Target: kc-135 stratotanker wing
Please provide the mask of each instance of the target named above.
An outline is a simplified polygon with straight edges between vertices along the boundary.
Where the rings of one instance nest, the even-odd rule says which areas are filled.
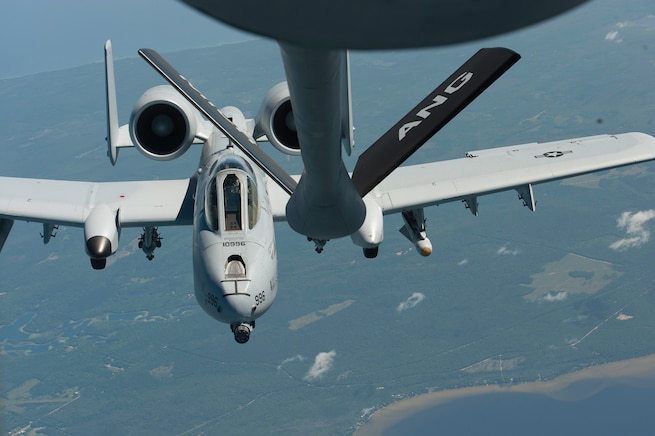
[[[195,295],[201,307],[213,318],[229,324],[238,343],[248,342],[256,320],[269,309],[277,293],[277,260],[273,222],[287,220],[292,228],[308,237],[320,253],[329,239],[350,236],[369,258],[375,257],[384,237],[383,214],[401,213],[405,223],[401,231],[425,257],[433,250],[425,230],[424,207],[460,200],[477,216],[479,196],[506,190],[516,190],[523,205],[535,210],[534,184],[655,159],[655,138],[642,133],[624,133],[469,151],[460,159],[407,166],[399,165],[520,58],[515,52],[504,48],[481,49],[361,155],[350,174],[341,159],[341,146],[350,153],[353,133],[347,52],[340,50],[317,52],[283,45],[288,81],[274,86],[265,97],[256,119],[248,119],[235,107],[216,108],[154,50],[144,49],[138,53],[172,84],[152,87],[137,101],[127,125],[118,126],[111,43],[105,45],[108,125],[107,143],[110,162],[116,164],[120,148],[134,147],[153,160],[171,160],[183,155],[194,143],[203,146],[198,166],[189,178],[176,180],[108,182],[87,182],[0,177],[0,250],[15,220],[39,222],[43,225],[42,239],[47,243],[57,225],[83,227],[85,249],[94,268],[101,269],[118,247],[121,230],[127,227],[144,228],[138,243],[150,261],[162,243],[160,226],[193,225],[193,262]],[[290,176],[259,147],[256,140],[270,142],[281,152],[302,156],[305,167],[302,176]],[[310,107],[314,98],[322,98],[333,113],[327,114]],[[324,86],[314,87],[317,80]]]

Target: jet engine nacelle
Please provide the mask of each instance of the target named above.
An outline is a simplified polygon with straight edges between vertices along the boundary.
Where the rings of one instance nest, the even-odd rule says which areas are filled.
[[[165,161],[174,159],[184,154],[193,142],[199,129],[202,125],[202,119],[196,110],[171,85],[162,85],[148,89],[137,101],[131,114],[129,125],[129,131],[133,144],[145,155],[154,160]]]
[[[255,139],[265,135],[270,143],[277,149],[286,154],[295,156],[300,155],[300,147],[287,82],[281,82],[270,89],[263,101],[256,119],[256,125],[254,135]]]
[[[91,260],[91,264],[94,269],[102,269],[106,266],[106,258],[115,253],[118,247],[119,235],[119,220],[118,211],[113,211],[104,203],[93,208],[87,217],[84,224],[85,249]]]

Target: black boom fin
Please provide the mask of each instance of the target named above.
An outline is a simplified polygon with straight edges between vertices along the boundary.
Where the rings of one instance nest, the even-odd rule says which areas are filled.
[[[359,157],[351,178],[362,198],[399,166],[480,94],[520,59],[520,55],[506,48],[486,48],[480,50],[467,61],[454,73],[366,150]]]

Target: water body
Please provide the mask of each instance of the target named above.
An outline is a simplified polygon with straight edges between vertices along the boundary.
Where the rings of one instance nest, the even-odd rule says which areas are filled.
[[[612,363],[569,374],[545,383],[534,382],[508,387],[491,386],[467,388],[423,395],[397,403],[376,413],[368,424],[361,428],[357,435],[381,435],[436,434],[483,435],[495,434],[510,435],[578,435],[583,434],[604,435],[628,434],[633,435],[651,435],[655,426],[655,414],[652,406],[655,402],[655,355],[644,358]]]
[[[655,388],[646,389],[624,385],[606,388],[599,393],[587,399],[574,401],[565,401],[552,398],[539,394],[513,393],[486,394],[458,400],[428,409],[398,423],[383,431],[383,435],[435,434],[454,435],[488,435],[492,434],[513,435],[651,435],[655,426],[655,415],[652,408],[655,403]]]

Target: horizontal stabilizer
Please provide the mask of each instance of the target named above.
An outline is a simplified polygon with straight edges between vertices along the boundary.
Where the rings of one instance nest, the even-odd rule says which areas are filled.
[[[521,58],[515,51],[504,48],[488,48],[480,50],[364,152],[359,156],[352,178],[358,192],[363,196],[369,192],[401,164],[514,64]]]
[[[252,140],[231,122],[203,95],[185,78],[181,75],[153,49],[140,49],[139,54],[191,103],[217,128],[233,143],[238,147],[251,159],[283,189],[289,194],[292,194],[296,186],[296,182]]]

